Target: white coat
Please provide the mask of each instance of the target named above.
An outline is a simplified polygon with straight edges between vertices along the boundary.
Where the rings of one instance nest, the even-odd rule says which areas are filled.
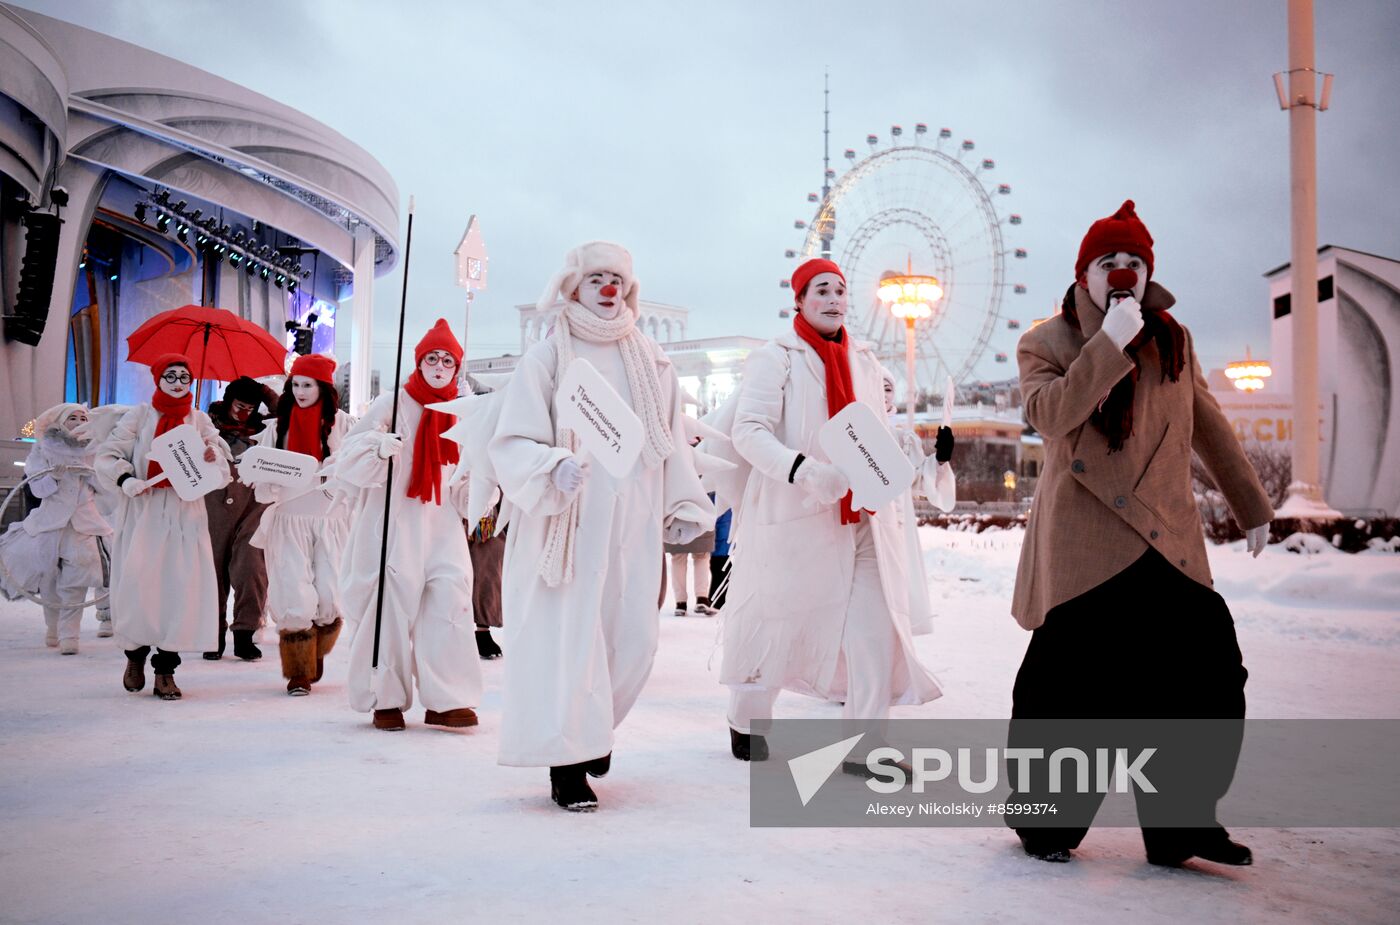
[[[855,528],[841,525],[838,505],[806,506],[807,492],[787,480],[799,453],[826,462],[817,437],[828,416],[823,360],[794,332],[787,332],[750,354],[737,400],[730,434],[734,450],[752,466],[734,520],[733,570],[726,605],[721,683],[740,688],[783,688],[826,699],[845,699],[845,672],[839,672],[842,640],[854,574]],[[892,704],[921,704],[941,695],[936,683],[919,662],[912,643],[910,620],[910,582],[904,506],[897,498],[869,517],[885,603],[899,643],[892,671]],[[881,366],[868,346],[852,341],[848,350],[855,396],[883,418],[884,406]]]
[[[115,637],[125,650],[149,645],[173,652],[205,652],[217,648],[217,585],[204,498],[185,502],[169,486],[154,488],[130,499],[115,484],[124,472],[144,480],[159,413],[147,403],[129,409],[97,451],[95,466],[104,488],[117,492],[110,597]],[[184,422],[195,426],[206,445],[217,449],[225,483],[229,477],[228,460],[232,455],[206,413],[193,408]]]
[[[662,587],[662,526],[674,519],[712,528],[715,513],[696,472],[683,425],[678,377],[668,358],[651,344],[675,449],[659,466],[647,469],[640,460],[625,478],[616,479],[595,461],[581,490],[572,582],[549,588],[538,570],[552,515],[566,509],[569,500],[550,481],[554,466],[570,452],[555,446],[554,406],[558,350],[553,336],[527,351],[504,391],[497,429],[487,451],[506,498],[516,507],[509,529],[503,576],[505,675],[499,762],[504,765],[534,767],[566,765],[601,757],[612,751],[614,727],[626,717],[650,674],[659,632],[658,597]],[[574,356],[588,360],[625,400],[632,401],[619,347],[573,339]]]
[[[42,503],[20,522],[12,524],[0,541],[0,552],[6,571],[16,584],[12,589],[0,574],[5,593],[17,596],[20,589],[34,591],[57,573],[61,558],[75,574],[65,577],[65,583],[76,588],[103,586],[101,554],[95,538],[109,538],[113,531],[95,502],[93,448],[65,442],[66,433],[57,425],[35,443],[24,464],[30,490]]]
[[[340,567],[349,530],[349,500],[338,494],[336,482],[330,481],[294,496],[281,487],[262,483],[255,488],[255,500],[269,502],[249,543],[264,550],[268,576],[267,609],[281,631],[302,631],[314,625],[329,625],[342,615],[340,588]],[[321,464],[322,475],[332,469],[337,454],[353,421],[347,413],[338,410],[326,441],[330,454]],[[255,439],[255,445],[277,447],[277,419],[273,417]]]
[[[391,423],[393,394],[381,394],[347,433],[336,455],[333,478],[359,491],[352,508],[350,532],[340,570],[340,592],[346,621],[354,626],[347,688],[352,706],[357,711],[411,707],[415,678],[422,705],[438,712],[480,705],[483,682],[475,645],[471,595],[472,569],[463,518],[467,510],[466,486],[451,486],[452,466],[441,466],[441,505],[407,497],[415,439],[425,409],[400,388],[396,432],[403,437],[403,448],[394,464],[378,670],[371,668],[384,518],[385,483],[388,463],[378,452]]]

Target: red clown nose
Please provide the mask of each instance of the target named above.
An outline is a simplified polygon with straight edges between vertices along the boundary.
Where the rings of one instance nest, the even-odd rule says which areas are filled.
[[[1137,273],[1131,269],[1121,268],[1112,270],[1107,274],[1107,282],[1110,290],[1131,290],[1135,287],[1138,280]]]
[[[600,289],[600,295],[606,298],[611,298],[616,296],[618,291],[616,286],[611,284],[607,284]]]

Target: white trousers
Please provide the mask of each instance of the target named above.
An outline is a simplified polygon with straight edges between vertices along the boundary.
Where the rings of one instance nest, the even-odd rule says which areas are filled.
[[[49,573],[40,589],[40,597],[46,601],[58,602],[61,606],[43,606],[47,631],[55,632],[60,641],[78,639],[83,608],[79,605],[86,599],[88,587],[82,575],[77,575],[77,584],[67,580],[78,570],[70,568],[59,568]]]
[[[883,593],[873,537],[868,520],[863,518],[857,529],[853,577],[841,642],[841,662],[836,673],[845,672],[847,696],[842,719],[883,721],[889,717],[895,659],[900,655],[897,634]],[[736,688],[731,689],[728,717],[730,725],[739,732],[749,734],[755,721],[765,722],[772,719],[773,706],[782,688]]]
[[[342,615],[339,572],[349,526],[347,518],[283,513],[275,507],[264,515],[255,543],[265,549],[268,577],[267,608],[280,632],[308,631],[313,625],[329,625]]]
[[[688,601],[686,585],[687,563],[691,565],[693,576],[694,599],[708,598],[709,577],[709,554],[699,553],[673,553],[669,555],[672,588],[677,603]]]
[[[375,600],[373,588],[352,640],[347,685],[351,707],[359,712],[412,707],[415,681],[423,707],[438,712],[480,705],[483,685],[472,610],[472,570],[465,532],[456,510],[448,505],[425,504],[415,499],[400,498],[394,511],[385,579],[378,668],[372,667],[375,629]]]

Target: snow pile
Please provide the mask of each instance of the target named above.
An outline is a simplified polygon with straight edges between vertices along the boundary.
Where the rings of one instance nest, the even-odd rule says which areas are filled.
[[[415,706],[405,733],[381,734],[346,706],[344,643],[328,659],[325,678],[309,698],[286,697],[272,646],[259,664],[186,657],[177,675],[186,700],[169,704],[121,690],[122,654],[85,620],[81,655],[65,658],[46,648],[37,606],[0,603],[0,898],[0,920],[25,922],[175,922],[537,920],[551,912],[572,922],[717,921],[757,915],[776,922],[887,921],[1389,922],[1400,907],[1400,831],[1376,829],[1236,831],[1257,853],[1253,869],[1146,867],[1136,830],[1094,830],[1070,866],[1026,859],[1011,834],[999,829],[750,829],[747,767],[729,757],[712,619],[663,617],[657,665],[636,709],[620,731],[612,774],[595,784],[603,807],[592,817],[566,814],[549,803],[546,772],[495,765],[503,661],[482,664],[487,688],[480,727],[463,733],[425,728]],[[1324,552],[1302,557],[1275,545],[1255,560],[1238,543],[1209,549],[1218,589],[1232,605],[1249,675],[1251,716],[1400,716],[1400,556]],[[896,716],[999,717],[1009,712],[1012,681],[1029,638],[1008,613],[1022,531],[956,532],[925,528],[920,531],[936,614],[933,634],[916,642],[947,694],[927,706],[898,708]],[[840,707],[784,694],[778,716],[837,716]]]

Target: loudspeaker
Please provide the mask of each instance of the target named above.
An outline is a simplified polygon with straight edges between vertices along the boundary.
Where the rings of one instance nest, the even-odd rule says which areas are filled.
[[[34,211],[26,214],[22,220],[26,227],[26,245],[21,267],[15,313],[5,319],[4,331],[6,339],[34,346],[39,344],[48,316],[52,294],[60,231],[62,220],[51,213]]]

